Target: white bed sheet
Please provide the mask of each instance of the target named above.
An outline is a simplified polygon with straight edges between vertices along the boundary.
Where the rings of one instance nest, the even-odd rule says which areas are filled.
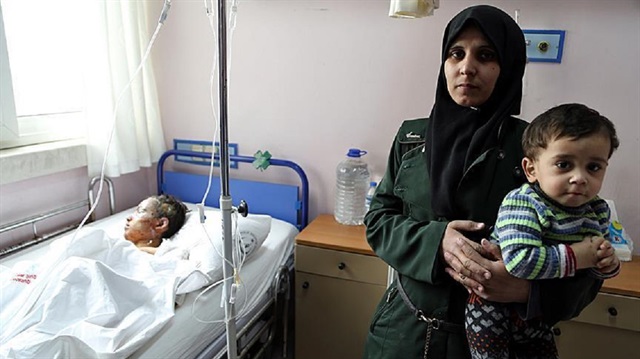
[[[220,285],[199,298],[194,308],[194,302],[196,298],[202,291],[198,291],[187,294],[185,301],[181,306],[177,307],[174,317],[148,342],[131,356],[131,358],[194,358],[212,342],[225,333],[224,310],[220,305],[220,298],[223,290]],[[293,251],[295,237],[298,233],[297,228],[286,222],[273,218],[270,232],[261,247],[253,254],[252,259],[245,264],[240,274],[244,290],[248,294],[245,301],[242,291],[238,295],[238,301],[236,305],[236,312],[238,317],[248,313],[250,309],[258,304],[272,285],[276,274],[280,266],[284,265]],[[199,318],[209,321],[215,321],[215,323],[201,323],[192,316],[192,309]]]
[[[130,358],[194,358],[205,348],[225,333],[224,309],[221,305],[222,284],[210,289],[205,288],[186,294],[183,303],[175,308],[175,314],[163,328],[134,353]],[[273,218],[269,234],[262,245],[256,250],[240,271],[241,286],[237,293],[236,312],[238,319],[247,313],[264,299],[266,293],[272,285],[279,266],[284,265],[293,252],[294,240],[298,232],[296,227],[286,222]],[[103,229],[110,236],[116,237],[122,235],[126,218],[135,210],[133,208],[118,213],[89,225]],[[3,266],[10,267],[18,261],[36,258],[46,252],[49,241],[8,256],[0,261]],[[194,209],[194,205],[188,204],[189,208]]]

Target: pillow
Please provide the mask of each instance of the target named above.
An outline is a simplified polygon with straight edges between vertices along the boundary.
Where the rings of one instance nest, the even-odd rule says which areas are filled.
[[[222,212],[217,210],[205,210],[205,223],[200,223],[198,211],[189,212],[184,225],[175,235],[166,240],[159,246],[155,256],[174,258],[187,261],[197,269],[209,276],[209,284],[222,278],[222,266],[224,254],[222,239]],[[239,250],[244,256],[245,262],[260,247],[270,232],[271,226],[271,217],[267,215],[249,215],[245,217],[232,215],[232,232],[233,238],[239,238]]]

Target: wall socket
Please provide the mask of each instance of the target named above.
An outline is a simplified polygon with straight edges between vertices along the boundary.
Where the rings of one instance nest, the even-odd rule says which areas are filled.
[[[529,62],[551,62],[560,63],[562,58],[565,34],[565,30],[523,30],[525,38],[527,57]]]

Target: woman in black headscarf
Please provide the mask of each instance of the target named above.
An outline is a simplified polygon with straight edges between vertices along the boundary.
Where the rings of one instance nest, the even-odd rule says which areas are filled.
[[[520,113],[522,82],[526,60],[525,41],[521,30],[511,17],[495,7],[482,5],[467,8],[454,17],[447,26],[443,39],[442,60],[434,104],[429,119],[405,120],[397,134],[390,154],[386,172],[376,191],[365,219],[367,239],[376,254],[397,271],[397,276],[383,297],[372,320],[365,349],[365,358],[469,358],[469,350],[464,331],[464,309],[468,293],[473,292],[482,298],[498,302],[514,302],[522,318],[539,317],[549,325],[576,316],[597,294],[601,283],[585,276],[571,279],[530,282],[510,276],[506,271],[496,246],[479,239],[488,237],[488,231],[495,221],[499,205],[505,194],[525,181],[520,165],[523,155],[520,142],[526,123],[512,116]]]

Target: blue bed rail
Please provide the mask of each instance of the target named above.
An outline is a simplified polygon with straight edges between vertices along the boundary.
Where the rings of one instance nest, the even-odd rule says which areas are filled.
[[[249,212],[267,214],[295,225],[301,230],[308,224],[308,211],[309,189],[307,176],[301,167],[292,161],[272,158],[269,160],[270,166],[288,167],[296,172],[301,182],[300,187],[296,186],[263,182],[234,179],[229,179],[230,194],[232,198],[233,205],[237,206],[242,199],[248,203]],[[194,203],[200,203],[206,190],[208,179],[207,175],[165,171],[164,166],[166,159],[172,156],[181,156],[196,157],[211,160],[211,154],[209,153],[180,150],[168,150],[160,157],[157,170],[158,194],[166,193],[174,195],[184,201]],[[211,182],[211,187],[205,201],[206,205],[219,208],[220,186],[220,177],[214,177]],[[256,159],[248,156],[230,155],[229,160],[238,162],[251,163]],[[219,159],[219,155],[215,155],[214,160]]]

